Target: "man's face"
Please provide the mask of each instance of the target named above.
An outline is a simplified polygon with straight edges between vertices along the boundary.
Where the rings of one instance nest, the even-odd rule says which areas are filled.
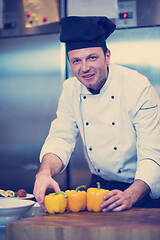
[[[107,65],[109,65],[110,56],[110,52],[108,51],[105,57],[102,48],[98,47],[94,47],[92,48],[86,48],[74,50],[68,52],[68,56],[71,67],[74,74],[77,78],[87,89],[93,93],[98,93],[106,81],[108,72],[107,71]]]

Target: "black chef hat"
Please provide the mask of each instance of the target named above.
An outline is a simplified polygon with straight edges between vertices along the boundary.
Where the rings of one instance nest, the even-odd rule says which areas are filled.
[[[87,17],[71,16],[63,18],[62,18],[60,22],[61,28],[60,41],[66,43],[66,48],[67,52],[72,50],[91,47],[106,47],[106,45],[105,41],[111,34],[115,29],[116,25],[106,17],[91,16]]]

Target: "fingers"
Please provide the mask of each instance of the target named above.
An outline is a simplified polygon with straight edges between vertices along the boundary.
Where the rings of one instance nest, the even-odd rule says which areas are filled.
[[[35,182],[35,184],[34,188],[33,193],[37,201],[40,205],[42,208],[43,209],[45,210],[43,204],[44,206],[44,198],[46,190],[46,186],[38,183],[39,182]]]
[[[47,211],[45,207],[44,202],[45,194],[47,189],[53,189],[55,192],[60,191],[61,191],[59,185],[52,177],[46,176],[42,174],[40,174],[36,176],[36,179],[34,187],[33,193],[37,201],[40,205],[42,209],[46,212]]]
[[[111,210],[114,212],[118,212],[123,211],[127,209],[129,209],[125,207],[127,206],[123,205],[121,205]]]
[[[102,209],[103,212],[114,211],[121,211],[125,209],[125,205],[122,204],[121,200],[114,202],[108,205]]]
[[[127,199],[127,198],[124,192],[123,192],[119,190],[113,190],[109,192],[104,196],[104,201],[101,205],[102,209],[103,212],[112,211],[122,211],[126,209],[129,209],[131,206],[129,199]]]
[[[43,211],[46,212],[47,212],[47,210],[44,203],[40,204],[39,204]]]
[[[61,190],[58,183],[53,179],[52,180],[50,188],[54,189],[55,193],[56,192],[62,191]]]

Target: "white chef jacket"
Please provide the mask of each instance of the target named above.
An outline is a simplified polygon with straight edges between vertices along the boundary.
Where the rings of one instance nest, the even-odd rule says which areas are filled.
[[[79,132],[83,141],[86,152],[88,164],[91,172],[102,177],[103,179],[112,181],[119,181],[131,183],[136,179],[140,179],[148,184],[151,189],[151,197],[156,198],[160,197],[160,113],[159,109],[160,104],[158,96],[155,90],[146,77],[133,70],[110,63],[108,79],[102,88],[99,94],[93,95],[74,77],[69,79],[64,82],[62,93],[60,97],[57,112],[57,118],[51,124],[49,134],[42,148],[40,156],[40,162],[46,153],[54,153],[61,159],[64,165],[64,170],[67,165],[74,148]]]

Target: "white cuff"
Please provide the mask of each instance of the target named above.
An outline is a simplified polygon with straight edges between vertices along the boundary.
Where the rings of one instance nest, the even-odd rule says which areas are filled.
[[[160,167],[154,160],[150,159],[144,159],[146,160],[142,160],[138,163],[137,164],[137,169],[135,177],[135,179],[139,179],[147,183],[149,186],[151,190],[150,194],[151,198],[156,199],[160,197]]]

